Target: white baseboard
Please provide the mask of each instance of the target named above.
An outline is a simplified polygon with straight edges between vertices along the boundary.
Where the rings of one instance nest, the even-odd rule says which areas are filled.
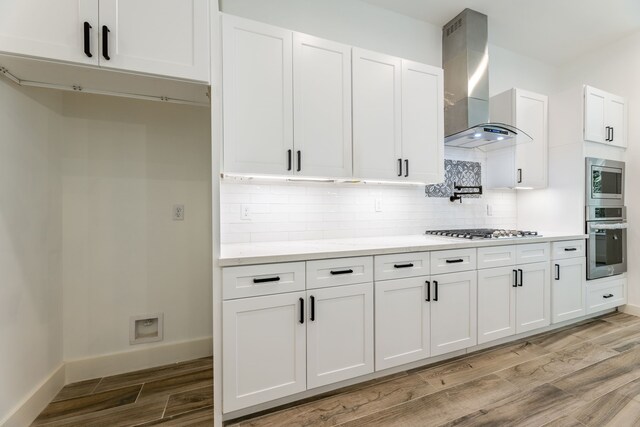
[[[211,356],[213,352],[212,336],[198,339],[159,345],[143,345],[138,349],[86,358],[66,361],[66,384],[94,378],[120,374],[198,358]]]
[[[620,311],[624,313],[640,317],[640,306],[630,304],[626,304],[626,305],[620,307],[619,310]]]
[[[11,413],[4,419],[0,421],[0,426],[7,427],[22,427],[30,425],[41,412],[53,399],[65,385],[65,365],[63,362],[59,367],[54,370],[45,380],[33,389],[31,393],[21,401]]]

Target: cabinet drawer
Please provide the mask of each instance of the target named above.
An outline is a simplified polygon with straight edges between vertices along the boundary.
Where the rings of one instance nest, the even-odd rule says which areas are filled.
[[[587,313],[589,314],[626,304],[627,300],[626,290],[627,284],[627,278],[622,278],[620,279],[608,280],[601,283],[587,283]]]
[[[504,246],[480,248],[477,249],[477,269],[482,269],[498,267],[512,266],[516,264],[516,247],[514,244],[509,246]]]
[[[476,248],[471,249],[462,249],[441,251],[431,252],[431,273],[432,275],[474,270],[476,269],[477,262]]]
[[[374,257],[375,272],[375,281],[421,276],[426,276],[430,274],[430,261],[429,252],[418,252],[411,253],[384,255]]]
[[[306,285],[308,289],[313,289],[344,285],[373,282],[373,257],[356,257],[354,258],[344,258],[324,260],[312,261],[307,262],[306,269]]]
[[[284,263],[246,266],[230,267],[223,268],[223,299],[225,300],[297,291],[305,291],[305,262],[296,262],[294,263]]]
[[[551,246],[552,259],[557,260],[573,258],[579,258],[585,256],[585,240],[572,240],[570,241],[553,242]]]
[[[548,262],[550,259],[550,243],[536,243],[534,244],[529,244],[517,245],[516,264],[523,264],[543,262]]]

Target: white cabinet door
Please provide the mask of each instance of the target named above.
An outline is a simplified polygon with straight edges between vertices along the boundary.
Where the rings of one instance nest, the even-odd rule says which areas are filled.
[[[478,271],[478,345],[497,339],[516,334],[516,270],[512,267],[501,267]]]
[[[608,138],[606,126],[607,126],[605,113],[606,109],[606,101],[607,93],[598,89],[589,86],[585,86],[584,101],[584,139],[588,141],[606,143]]]
[[[351,47],[295,32],[293,36],[294,126],[295,168],[297,174],[308,176],[350,177],[352,173],[351,89]]]
[[[98,50],[99,8],[98,0],[69,0],[47,1],[3,0],[0,4],[0,52],[79,63],[97,65],[99,54]],[[86,27],[88,45],[85,52],[85,25]]]
[[[516,300],[516,316],[517,322],[516,329],[516,333],[521,333],[547,326],[550,324],[550,266],[548,262],[543,262],[539,263],[516,266],[520,276]]]
[[[374,355],[373,351],[374,341],[373,318],[373,283],[333,287],[308,291],[307,336],[307,385],[309,389],[345,380],[370,373],[374,371]]]
[[[625,148],[627,147],[626,130],[626,106],[624,98],[609,94],[606,100],[606,124],[611,128],[609,142],[613,145]]]
[[[401,147],[401,59],[355,48],[353,52],[353,134],[354,176],[358,178],[383,180],[400,179]]]
[[[292,174],[293,147],[292,42],[292,32],[287,30],[231,16],[223,15],[223,98],[224,120],[224,173]]]
[[[586,261],[584,257],[578,258],[558,260],[553,261],[553,278],[551,286],[551,298],[552,322],[556,323],[586,315]]]
[[[223,301],[223,377],[224,389],[223,404],[225,413],[304,391],[306,387],[306,324],[303,307],[305,300],[305,291],[285,294]]]
[[[548,179],[548,96],[517,89],[514,91],[515,121],[516,127],[527,133],[534,141],[517,145],[516,153],[516,187],[539,188],[546,188]]]
[[[477,344],[477,271],[455,273],[433,276],[432,280],[431,317],[431,355],[434,356],[443,354],[473,346]]]
[[[100,0],[100,65],[105,68],[139,72],[205,82],[209,82],[210,57],[209,52],[209,0]]]
[[[375,367],[377,371],[424,359],[430,356],[430,283],[427,276],[410,278],[379,281],[375,283]]]
[[[444,181],[444,137],[443,74],[442,69],[402,59],[402,141],[403,177],[409,181],[429,183],[439,183]]]

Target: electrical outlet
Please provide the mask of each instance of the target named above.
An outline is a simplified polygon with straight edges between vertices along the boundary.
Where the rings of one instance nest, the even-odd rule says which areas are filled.
[[[249,205],[244,204],[242,205],[241,206],[241,219],[244,220],[251,220],[251,210]]]
[[[173,220],[176,221],[184,221],[185,211],[184,205],[180,204],[177,204],[173,206]]]
[[[487,216],[493,216],[493,209],[492,205],[488,204],[486,206]]]
[[[375,212],[382,212],[382,202],[381,198],[376,198],[375,201]]]

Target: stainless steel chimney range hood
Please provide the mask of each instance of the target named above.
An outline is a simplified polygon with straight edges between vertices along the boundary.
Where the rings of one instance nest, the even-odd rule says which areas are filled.
[[[532,141],[531,136],[509,124],[489,122],[489,65],[487,16],[467,8],[443,27],[443,51],[445,122],[445,145],[450,147],[477,148],[487,151]]]

